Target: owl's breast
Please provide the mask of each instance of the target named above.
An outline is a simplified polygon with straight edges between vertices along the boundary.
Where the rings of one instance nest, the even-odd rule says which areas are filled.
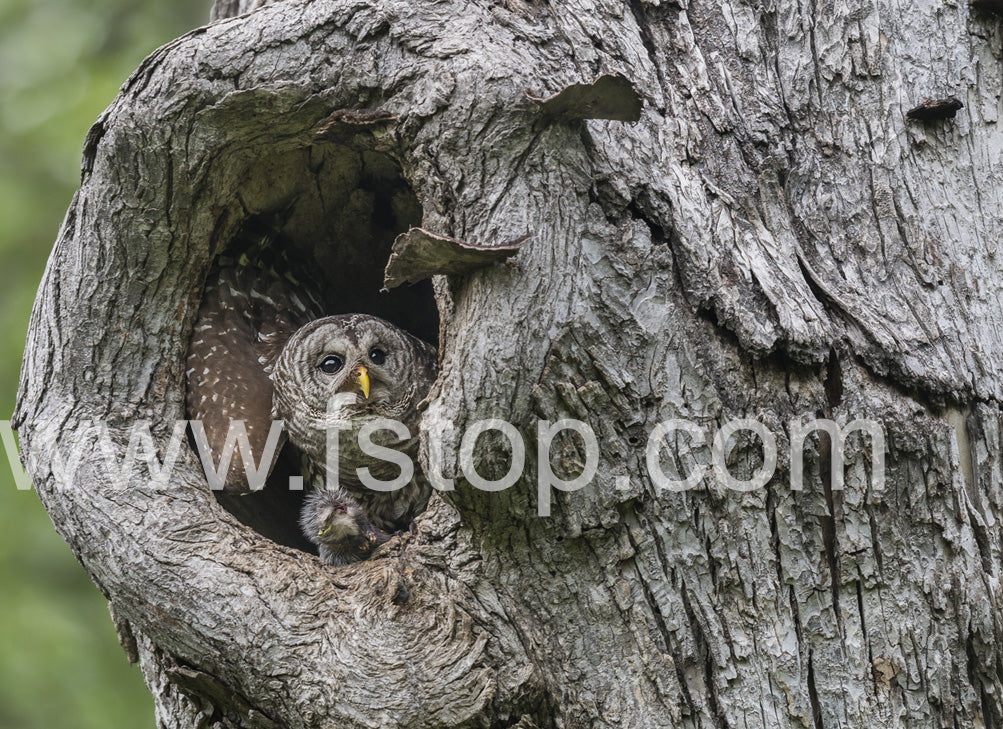
[[[383,448],[387,448],[402,454],[413,461],[417,456],[419,441],[417,428],[408,427],[409,437],[401,439],[391,430],[380,427],[388,418],[383,414],[371,412],[364,412],[350,419],[352,428],[341,431],[338,435],[339,477],[354,483],[360,483],[357,469],[368,468],[374,478],[387,481],[391,480],[400,474],[400,465],[387,459],[392,454],[380,454],[387,457],[377,457],[364,451],[362,443],[367,443],[366,448],[371,451],[375,450],[368,443]],[[364,428],[376,428],[367,433],[363,433]]]

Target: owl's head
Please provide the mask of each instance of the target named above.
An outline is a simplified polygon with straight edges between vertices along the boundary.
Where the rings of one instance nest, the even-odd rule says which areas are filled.
[[[348,314],[318,319],[302,327],[286,343],[277,361],[273,374],[275,415],[287,421],[292,432],[303,418],[315,420],[325,413],[334,395],[341,404],[340,418],[366,413],[404,420],[427,392],[435,376],[434,348],[384,320],[364,314]]]

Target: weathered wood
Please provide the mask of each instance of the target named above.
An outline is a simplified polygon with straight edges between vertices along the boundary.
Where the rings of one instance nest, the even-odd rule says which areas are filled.
[[[528,234],[515,241],[498,245],[476,245],[446,237],[432,234],[419,228],[413,228],[396,239],[384,273],[384,287],[391,289],[406,283],[416,283],[435,275],[458,275],[467,274],[494,263],[503,261],[515,255],[530,238]]]
[[[1003,397],[1003,282],[996,251],[1003,223],[1000,36],[996,22],[958,3],[809,5],[525,3],[286,0],[188,34],[148,58],[92,130],[85,152],[85,178],[64,222],[32,316],[18,414],[26,464],[54,524],[133,632],[161,725],[406,726],[672,727],[1000,726],[1001,679],[1000,402]],[[213,500],[188,448],[169,488],[109,477],[96,450],[85,450],[76,473],[51,458],[87,420],[106,420],[119,443],[135,417],[182,418],[182,357],[210,259],[248,216],[290,208],[289,232],[337,260],[380,278],[385,255],[370,229],[372,191],[397,175],[414,191],[423,229],[462,241],[506,241],[531,231],[534,239],[508,263],[438,280],[441,373],[423,420],[423,461],[430,467],[432,437],[441,437],[444,475],[458,481],[421,519],[417,537],[394,541],[371,561],[334,571],[239,524]],[[464,429],[488,416],[508,419],[526,436],[533,466],[536,420],[576,417],[592,425],[601,446],[600,470],[588,490],[553,494],[553,517],[537,517],[536,469],[505,493],[487,494],[462,483],[456,463]],[[684,417],[713,431],[735,417],[758,418],[780,444],[779,470],[763,489],[730,491],[714,476],[687,492],[657,492],[645,469],[645,440],[661,420]],[[884,426],[888,454],[885,488],[873,487],[865,441],[848,441],[843,489],[829,481],[827,441],[808,440],[805,490],[791,490],[787,449],[793,419],[870,417]],[[631,79],[645,102],[639,122],[540,120],[523,102],[617,71]],[[380,109],[398,121],[329,141],[316,138],[324,119],[344,109]],[[907,125],[905,112],[916,99],[954,95],[966,105],[951,125]],[[662,460],[667,474],[709,464],[709,448],[681,437]],[[762,460],[755,439],[741,439],[727,459],[734,478],[749,478]],[[483,478],[505,474],[509,456],[484,441],[474,457]],[[564,465],[583,460],[570,439],[554,447]],[[216,16],[249,9],[244,3],[224,3]],[[410,598],[393,602],[402,580]]]
[[[540,98],[528,93],[528,98],[537,105],[545,116],[563,119],[604,119],[633,122],[639,120],[642,106],[641,98],[629,80],[621,74],[604,74],[591,83],[572,84],[559,92],[547,98]]]

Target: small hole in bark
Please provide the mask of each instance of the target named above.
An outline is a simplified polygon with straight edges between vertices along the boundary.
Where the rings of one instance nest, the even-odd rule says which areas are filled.
[[[254,329],[278,331],[275,355],[290,333],[310,319],[331,314],[360,312],[382,317],[430,343],[438,344],[438,315],[430,281],[382,293],[384,269],[395,237],[422,222],[422,206],[391,155],[366,147],[361,135],[348,144],[328,141],[255,159],[249,163],[235,188],[233,206],[221,215],[215,231],[217,256],[209,272],[200,310],[194,329],[192,353],[201,336],[200,327],[215,308],[218,321],[221,302],[236,309],[226,316],[244,328],[230,352],[205,359],[208,381],[218,374],[222,383],[249,368],[259,386],[247,397],[270,410],[270,381],[260,373],[264,366],[260,340],[254,341]],[[218,501],[241,522],[279,543],[314,551],[299,533],[298,516],[305,492],[289,489],[289,477],[301,473],[299,460],[287,445],[264,489],[244,495],[215,491]],[[189,417],[193,408],[193,380],[189,380]],[[276,318],[272,301],[285,313]],[[243,469],[236,457],[230,470]]]
[[[926,99],[920,104],[912,108],[906,112],[906,118],[911,121],[929,123],[941,120],[953,119],[959,110],[964,107],[963,103],[954,96],[942,99]]]
[[[970,5],[974,10],[999,17],[1003,17],[1003,1],[999,0],[971,0]]]
[[[403,581],[398,581],[393,595],[391,599],[394,605],[401,605],[407,602],[410,596],[409,590]]]
[[[636,447],[646,443],[647,435],[643,426],[637,424],[626,427],[626,441],[629,446]]]

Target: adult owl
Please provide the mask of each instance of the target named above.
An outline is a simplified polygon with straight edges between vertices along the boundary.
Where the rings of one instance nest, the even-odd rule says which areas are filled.
[[[404,424],[410,436],[400,441],[393,432],[381,428],[368,436],[373,443],[399,451],[415,462],[418,446],[419,403],[425,398],[436,376],[436,353],[432,346],[384,320],[361,313],[325,317],[306,324],[289,338],[276,362],[273,374],[273,417],[283,420],[290,442],[304,454],[305,472],[315,489],[342,487],[357,501],[375,529],[390,532],[406,529],[427,503],[431,487],[418,468],[408,483],[392,491],[376,490],[363,485],[357,470],[366,467],[374,478],[388,483],[400,475],[400,467],[392,462],[365,454],[359,444],[359,433],[368,426],[382,426],[387,419]],[[326,483],[330,426],[339,424],[342,429],[337,435],[338,484]],[[308,511],[317,507],[317,500],[307,500],[301,522],[313,524],[317,521]]]
[[[296,354],[318,343],[309,333],[319,331],[321,337],[340,327],[348,345],[337,356],[345,357],[345,372],[354,373],[343,393],[357,392],[363,403],[344,415],[365,419],[375,413],[404,421],[414,436],[402,447],[414,457],[417,433],[417,404],[425,395],[435,374],[435,349],[383,320],[361,315],[320,319],[322,306],[310,292],[322,290],[302,262],[272,230],[259,230],[243,237],[218,259],[209,275],[189,348],[186,371],[188,418],[201,424],[210,455],[214,466],[222,461],[232,420],[243,420],[255,463],[270,473],[275,461],[262,461],[274,411],[294,413],[310,406],[332,382],[328,376],[312,384]],[[367,493],[354,476],[354,465],[363,464],[353,434],[342,433],[343,465],[349,471],[341,482],[351,490],[316,491],[323,483],[325,457],[315,449],[313,439],[325,434],[303,434],[304,417],[293,413],[284,425],[295,434],[285,449],[283,476],[301,469],[316,493],[305,500],[299,523],[307,539],[318,547],[323,560],[335,565],[361,559],[393,532],[406,527],[427,502],[429,489],[421,474],[401,491],[390,494]],[[239,450],[232,448],[230,465],[222,484],[229,509],[263,533],[290,544],[287,528],[294,525],[295,500],[281,498],[282,483],[274,483],[261,494],[266,501],[251,501],[239,496],[250,491]],[[377,335],[384,360],[376,352],[360,370],[354,348],[365,331]],[[275,368],[281,352],[285,354],[280,397],[275,396]],[[380,479],[387,472],[373,464]]]

